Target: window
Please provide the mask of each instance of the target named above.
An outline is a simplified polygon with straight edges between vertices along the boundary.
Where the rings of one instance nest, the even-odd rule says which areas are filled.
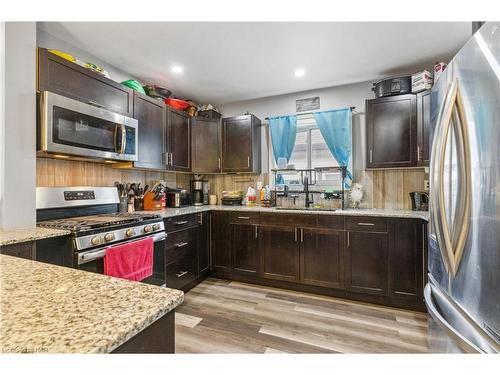
[[[297,119],[297,132],[295,144],[293,152],[288,165],[298,169],[309,169],[314,168],[338,166],[338,163],[332,155],[318,128],[314,118],[311,114],[310,116],[302,116]],[[336,190],[341,189],[341,173],[337,171],[317,173],[317,181],[316,185],[318,189],[332,189]],[[284,173],[283,177],[290,190],[302,190],[300,178],[300,174],[294,173]]]

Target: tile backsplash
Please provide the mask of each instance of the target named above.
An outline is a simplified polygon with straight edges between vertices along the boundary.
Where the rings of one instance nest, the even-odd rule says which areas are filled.
[[[37,158],[37,186],[112,186],[115,181],[140,182],[144,185],[160,179],[165,181],[169,187],[177,187],[189,189],[192,175],[187,173],[161,172],[130,169],[122,169],[112,168],[109,164],[80,161],[75,161],[46,158]],[[423,191],[426,177],[424,169],[375,170],[363,171],[356,180],[363,185],[364,198],[360,206],[362,208],[412,209],[409,195],[410,191]],[[225,175],[205,175],[204,178],[210,182],[211,194],[216,194],[219,203],[223,190],[246,190],[251,185],[255,187],[258,181],[262,182],[264,186],[269,183],[269,173],[263,173],[259,175],[237,175],[233,174]],[[315,195],[315,201],[327,207],[338,208],[340,203],[335,200],[323,200]],[[299,198],[296,202],[297,206],[302,205],[304,198]],[[290,205],[291,201],[282,203]]]

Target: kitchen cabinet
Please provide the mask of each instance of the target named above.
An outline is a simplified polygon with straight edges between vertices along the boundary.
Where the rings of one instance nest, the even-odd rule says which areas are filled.
[[[344,288],[344,231],[321,228],[300,228],[300,280],[302,283],[332,288]]]
[[[290,226],[266,225],[259,226],[259,247],[261,255],[261,275],[263,278],[295,282],[299,281],[300,275],[299,241],[297,228]]]
[[[425,234],[424,227],[420,221],[416,220],[399,220],[397,221],[391,221],[390,228],[389,262],[390,266],[389,277],[389,293],[391,297],[415,300],[422,300],[425,283],[425,275],[427,267],[425,260],[424,237]]]
[[[211,266],[213,271],[226,273],[230,273],[231,269],[231,244],[230,237],[231,239],[230,220],[230,212],[215,211],[211,213],[211,247],[212,261]]]
[[[192,135],[191,153],[192,157],[192,172],[197,173],[221,173],[221,124],[219,119],[203,117],[194,117],[191,119]]]
[[[12,244],[10,245],[0,246],[0,254],[8,255],[22,258],[27,259],[36,260],[36,243],[32,241],[29,242],[27,242]]]
[[[43,48],[38,48],[38,54],[37,67],[38,71],[37,86],[38,91],[49,91],[87,103],[99,107],[131,117],[133,116],[133,90],[88,69],[60,57]]]
[[[259,254],[259,247],[258,242],[259,228],[257,225],[245,224],[231,224],[231,247],[232,253],[231,272],[250,275],[255,275],[259,274],[259,265],[260,261]]]
[[[166,111],[163,103],[153,98],[134,92],[134,118],[138,120],[138,161],[133,163],[135,167],[154,169],[165,169],[166,165],[165,150],[165,123]]]
[[[191,125],[189,116],[184,112],[178,111],[170,107],[166,106],[166,133],[165,131],[167,150],[167,170],[189,172],[191,171]]]
[[[253,115],[244,115],[235,117],[225,118],[222,121],[222,172],[229,173],[261,173],[261,121]]]
[[[198,276],[203,278],[208,271],[210,266],[210,213],[206,212],[198,214],[200,222],[199,221],[198,252]]]
[[[407,94],[368,100],[366,102],[366,128],[367,160],[366,164],[367,168],[413,167],[417,165],[417,120],[416,95],[411,94]]]
[[[431,148],[430,140],[431,118],[431,113],[430,109],[431,105],[431,90],[428,90],[417,94],[417,166],[428,166],[430,158],[430,146]]]
[[[346,259],[347,289],[351,291],[369,294],[384,296],[388,294],[388,260],[389,253],[387,233],[375,232],[367,232],[347,231],[347,255]]]
[[[165,279],[167,287],[175,289],[187,290],[194,286],[195,282],[198,278],[198,226],[192,226],[192,227],[168,233],[166,241],[166,256]]]

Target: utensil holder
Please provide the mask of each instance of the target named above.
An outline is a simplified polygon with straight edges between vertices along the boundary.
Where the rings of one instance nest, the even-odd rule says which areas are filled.
[[[126,213],[128,209],[128,197],[124,196],[126,197],[120,197],[119,210],[120,213]]]
[[[149,211],[160,210],[162,209],[162,204],[161,200],[154,200],[154,194],[148,191],[145,195],[143,205],[145,210]]]

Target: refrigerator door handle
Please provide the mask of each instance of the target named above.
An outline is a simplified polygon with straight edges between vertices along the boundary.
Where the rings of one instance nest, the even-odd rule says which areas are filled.
[[[459,87],[458,80],[455,80],[449,89],[439,115],[437,123],[439,127],[436,141],[433,145],[433,151],[432,164],[433,172],[431,176],[433,188],[432,193],[433,218],[436,235],[445,266],[450,274],[456,275],[465,246],[470,224],[471,196],[471,173],[470,150],[464,106]],[[460,180],[458,184],[458,202],[452,231],[448,223],[446,215],[444,182],[444,172],[447,140],[452,125],[458,140],[457,145],[457,152],[460,163]]]

